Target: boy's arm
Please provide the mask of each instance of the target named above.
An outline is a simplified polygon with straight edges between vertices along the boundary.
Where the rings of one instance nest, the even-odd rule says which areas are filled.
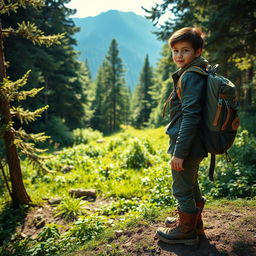
[[[180,128],[176,142],[173,156],[183,159],[189,155],[192,145],[193,147],[192,143],[196,134],[198,128],[198,124],[199,124],[202,117],[202,106],[201,106],[203,91],[206,84],[206,77],[200,75],[194,72],[188,72],[183,76],[182,81],[181,106],[182,106],[182,120]]]

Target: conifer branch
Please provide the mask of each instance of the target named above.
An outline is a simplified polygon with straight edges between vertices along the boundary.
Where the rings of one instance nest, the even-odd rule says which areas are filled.
[[[29,22],[25,22],[23,21],[22,23],[18,23],[18,27],[16,31],[10,30],[11,33],[11,31],[14,33],[19,36],[29,40],[34,44],[50,46],[54,44],[60,44],[60,41],[63,37],[64,39],[64,33],[60,34],[52,35],[48,36],[44,35],[43,31],[37,28],[38,27],[34,24]]]
[[[45,152],[45,150],[36,148],[34,144],[34,143],[25,142],[20,140],[15,140],[15,145],[16,145],[18,149],[20,149],[22,154],[26,156],[29,162],[30,163],[36,168],[40,170],[44,173],[47,173],[52,172],[50,173],[54,172],[50,170],[45,166],[44,162],[45,160],[50,158],[52,156],[44,156],[37,154]]]
[[[10,12],[17,12],[17,9],[20,7],[24,8],[28,5],[30,5],[34,7],[35,8],[37,8],[41,7],[45,5],[44,0],[15,0],[15,2],[14,4],[14,0],[7,0],[8,3],[5,3],[4,0],[1,0],[0,5],[0,15],[5,14],[10,14]]]
[[[27,125],[30,122],[34,121],[37,117],[40,117],[43,112],[50,107],[47,105],[43,107],[36,110],[32,112],[32,111],[25,110],[21,107],[11,107],[11,115],[14,116],[18,117],[22,124],[24,121]]]
[[[28,5],[29,5],[35,8],[43,7],[45,4],[45,0],[15,0],[19,6],[24,8]],[[8,0],[9,2],[13,2],[13,0]]]
[[[19,3],[9,4],[6,5],[3,0],[0,3],[0,15],[7,14],[9,15],[11,11],[12,12],[16,12],[19,7],[18,4]]]
[[[21,150],[21,153],[27,157],[29,161],[34,167],[39,169],[40,170],[44,173],[52,172],[45,166],[44,161],[47,159],[51,158],[51,156],[38,155],[47,151],[47,149],[40,149],[35,147],[35,143],[30,142],[28,141],[44,142],[47,138],[48,140],[49,136],[46,136],[44,132],[43,133],[31,134],[26,133],[26,131],[22,129],[18,129],[20,130],[14,130],[14,133],[16,138],[14,142],[17,148]]]
[[[13,82],[14,81],[9,80],[9,78],[5,78],[3,79],[3,83],[0,84],[0,95],[3,95],[7,97],[8,99],[10,96],[10,95],[17,91],[19,88],[24,86],[27,82],[27,81],[29,74],[31,71],[29,70],[22,78],[17,80]]]
[[[42,88],[34,88],[28,91],[26,91],[14,92],[11,98],[9,99],[14,100],[20,101],[22,100],[26,100],[28,96],[29,97],[33,97],[39,93],[40,91],[44,89],[44,87],[40,87]]]
[[[17,130],[14,131],[15,135],[16,138],[21,139],[26,141],[30,141],[43,142],[47,139],[51,137],[50,136],[46,136],[44,132],[33,134],[34,133],[29,133],[29,134],[24,130],[20,128],[21,129]],[[40,151],[40,152],[44,152],[47,150],[42,150],[44,151]]]

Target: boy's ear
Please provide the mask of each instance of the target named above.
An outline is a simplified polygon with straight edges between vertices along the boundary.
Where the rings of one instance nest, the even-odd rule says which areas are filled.
[[[196,57],[197,57],[201,56],[202,52],[202,48],[198,48],[200,49],[197,49],[196,54],[195,52]]]

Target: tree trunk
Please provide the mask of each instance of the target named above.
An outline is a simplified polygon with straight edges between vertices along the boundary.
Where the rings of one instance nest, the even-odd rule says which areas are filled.
[[[17,151],[14,141],[15,140],[15,136],[12,128],[9,129],[4,132],[4,140],[6,151],[6,156],[10,174],[10,178],[12,187],[12,191],[11,195],[14,205],[17,206],[21,204],[28,204],[32,201],[26,191],[25,187],[23,183],[22,174],[20,164],[20,162]],[[3,120],[6,125],[10,124],[12,120],[11,121],[10,105],[8,100],[5,95],[0,95],[0,109]],[[4,60],[3,38],[1,22],[0,20],[0,82],[2,83],[4,78],[6,78],[6,72]]]
[[[247,70],[247,80],[246,78],[248,85],[245,90],[245,106],[250,107],[251,107],[252,103],[252,90],[253,74],[253,65],[251,68]]]
[[[44,105],[48,105],[48,78],[49,77],[45,76],[45,94],[44,101]],[[46,109],[44,116],[45,114],[45,122],[48,123],[48,110]]]

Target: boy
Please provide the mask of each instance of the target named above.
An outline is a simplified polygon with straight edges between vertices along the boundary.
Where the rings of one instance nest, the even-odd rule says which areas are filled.
[[[170,113],[171,121],[168,126],[166,132],[170,138],[170,143],[168,151],[172,156],[170,163],[172,171],[173,183],[172,187],[174,196],[178,202],[178,206],[179,220],[175,227],[171,229],[172,221],[169,217],[166,220],[166,228],[159,228],[155,235],[163,242],[172,244],[177,243],[192,244],[196,244],[198,240],[198,234],[204,234],[201,214],[205,201],[201,194],[198,183],[198,171],[200,162],[207,156],[207,152],[205,151],[202,139],[202,111],[204,100],[206,85],[206,76],[193,72],[185,72],[190,66],[198,66],[206,70],[208,63],[201,55],[203,47],[202,31],[198,28],[185,27],[175,32],[170,38],[168,42],[172,52],[172,59],[179,69],[172,75],[174,83],[174,89],[170,101]],[[177,85],[179,78],[181,78],[181,91]]]

